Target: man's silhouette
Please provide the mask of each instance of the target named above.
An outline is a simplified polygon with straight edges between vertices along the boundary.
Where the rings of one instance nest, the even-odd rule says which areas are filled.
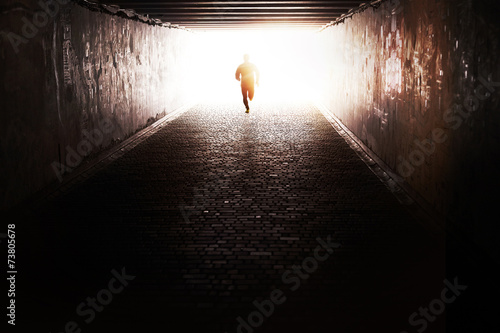
[[[254,81],[259,86],[259,72],[256,66],[249,62],[249,55],[245,53],[244,58],[244,63],[238,66],[235,74],[236,80],[241,81],[241,86],[243,97],[243,102],[246,108],[246,113],[249,113],[249,108],[248,99],[252,100],[254,95]]]

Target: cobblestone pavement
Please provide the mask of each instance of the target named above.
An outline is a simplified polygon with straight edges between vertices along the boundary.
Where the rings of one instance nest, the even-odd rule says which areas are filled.
[[[256,104],[247,115],[239,104],[201,104],[186,112],[117,160],[66,193],[25,212],[18,231],[19,263],[24,269],[19,288],[18,320],[36,327],[37,332],[65,332],[66,325],[87,332],[414,332],[422,325],[410,327],[408,316],[441,295],[445,271],[443,242],[430,237],[426,232],[357,156],[317,109],[308,104],[268,104]],[[428,323],[427,332],[444,332],[444,317]],[[130,276],[122,288],[114,276],[124,272]],[[93,311],[88,297],[98,299]]]

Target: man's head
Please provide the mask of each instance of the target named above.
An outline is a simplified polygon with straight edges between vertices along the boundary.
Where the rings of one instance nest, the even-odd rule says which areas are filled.
[[[248,62],[250,58],[249,54],[245,54],[243,57],[245,62]]]

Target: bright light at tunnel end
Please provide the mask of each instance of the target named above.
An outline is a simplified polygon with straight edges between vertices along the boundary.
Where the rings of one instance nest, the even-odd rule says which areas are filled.
[[[250,54],[250,61],[256,65],[260,72],[260,86],[256,87],[255,100],[268,101],[303,101],[310,100],[314,92],[315,80],[321,67],[319,62],[314,59],[317,54],[316,31],[303,29],[260,29],[262,30],[211,31],[198,33],[198,47],[196,51],[197,66],[193,66],[194,76],[198,78],[197,96],[204,100],[210,99],[234,101],[240,101],[240,84],[235,78],[235,72],[238,65],[242,63],[244,54]]]

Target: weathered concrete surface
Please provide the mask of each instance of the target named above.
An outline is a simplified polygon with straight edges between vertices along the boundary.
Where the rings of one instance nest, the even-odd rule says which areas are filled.
[[[498,191],[493,185],[499,163],[500,82],[500,69],[498,65],[500,28],[497,17],[499,3],[494,1],[474,1],[395,0],[383,2],[379,8],[370,8],[322,31],[318,38],[325,57],[324,71],[318,76],[319,88],[325,105],[376,154],[404,179],[411,187],[449,221],[448,225],[467,234],[477,244],[497,258],[500,254],[496,245],[497,225],[489,215],[493,214]]]
[[[154,26],[101,11],[90,10],[72,2],[50,6],[45,12],[37,1],[7,1],[2,7],[0,26],[2,33],[0,52],[0,70],[3,82],[0,88],[0,131],[1,135],[0,204],[4,209],[64,176],[63,171],[79,166],[87,155],[96,153],[142,128],[155,119],[190,102],[190,71],[193,65],[191,47],[194,36],[190,31],[159,26]]]

